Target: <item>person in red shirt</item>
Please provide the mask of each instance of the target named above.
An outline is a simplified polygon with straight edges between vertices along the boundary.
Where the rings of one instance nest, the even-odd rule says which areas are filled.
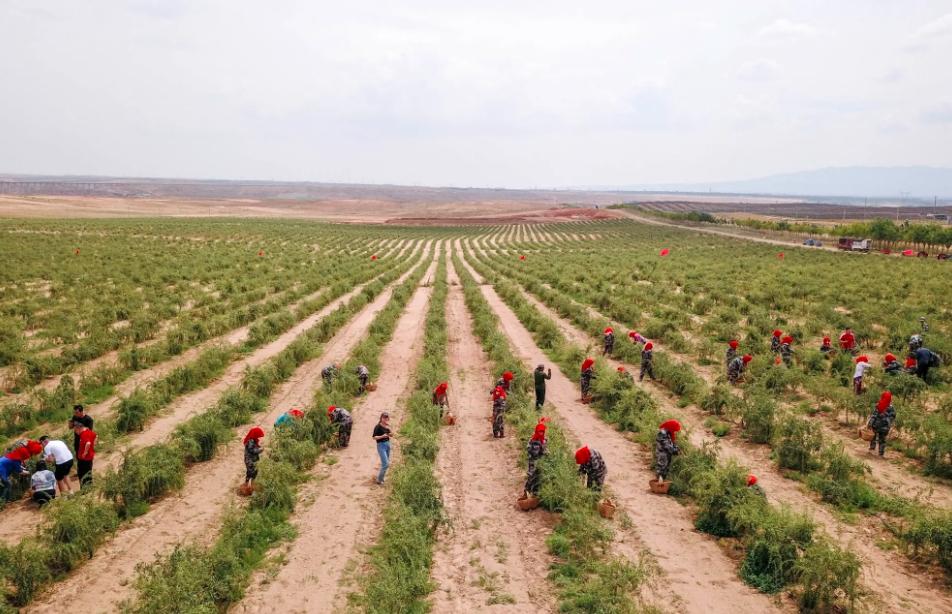
[[[848,326],[839,337],[839,341],[841,349],[850,352],[854,352],[856,348],[856,340],[853,331]]]
[[[97,437],[96,433],[91,429],[80,423],[74,423],[74,431],[78,437],[79,442],[77,452],[77,474],[82,488],[86,486],[92,482],[92,474],[93,462],[95,455],[95,444]]]

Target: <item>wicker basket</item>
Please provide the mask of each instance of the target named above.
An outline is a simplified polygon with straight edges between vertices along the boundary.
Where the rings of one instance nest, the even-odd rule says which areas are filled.
[[[365,390],[369,392],[376,391],[377,389],[377,384],[375,383],[369,383],[365,386]]]
[[[872,429],[867,426],[859,427],[858,432],[859,437],[863,440],[868,442],[873,440],[875,435]]]
[[[660,482],[656,479],[649,480],[649,487],[652,493],[659,494],[667,494],[669,490],[670,486],[670,482],[666,481]]]
[[[580,400],[582,404],[589,404],[591,403],[593,399],[592,395],[585,395],[587,396],[582,396]]]
[[[603,518],[609,519],[613,519],[617,507],[613,500],[605,498],[601,500],[598,505],[598,510],[600,514]]]
[[[540,499],[536,496],[524,493],[516,502],[516,506],[523,511],[529,511],[538,507],[540,503]]]
[[[239,496],[246,497],[251,496],[254,490],[254,485],[243,484],[238,487],[237,492]]]
[[[443,424],[449,426],[456,424],[456,419],[455,415],[448,411],[443,417]]]

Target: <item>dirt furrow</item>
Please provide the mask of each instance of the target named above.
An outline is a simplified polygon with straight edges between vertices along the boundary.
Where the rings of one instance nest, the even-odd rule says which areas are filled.
[[[638,448],[611,427],[592,415],[590,409],[579,402],[576,384],[554,370],[547,392],[547,400],[553,404],[564,425],[584,443],[591,446],[602,454],[608,467],[607,483],[620,507],[631,517],[639,537],[657,561],[665,577],[663,581],[670,592],[679,595],[687,611],[722,612],[727,613],[776,611],[779,607],[768,597],[743,584],[737,574],[736,566],[712,539],[696,531],[690,512],[673,499],[650,494],[647,485],[651,475],[649,453]],[[504,332],[527,367],[549,362],[544,353],[537,347],[529,333],[491,287],[482,284],[481,292],[499,318]]]
[[[96,457],[95,472],[102,472],[121,463],[124,451],[148,446],[165,440],[179,424],[212,406],[228,388],[241,382],[246,368],[255,368],[278,354],[296,338],[340,306],[362,291],[366,284],[362,284],[300,322],[273,341],[261,347],[245,358],[231,364],[222,376],[208,387],[182,396],[175,400],[163,414],[148,425],[145,431],[135,434],[124,445],[109,453]],[[0,542],[11,544],[15,543],[33,531],[42,521],[44,516],[31,506],[23,505],[3,512],[4,522],[0,524]],[[394,282],[370,304],[375,308],[374,314],[382,308],[395,286],[400,284],[412,272],[412,268]],[[345,327],[343,331],[356,329],[372,320],[365,309]],[[332,354],[332,346],[328,345],[324,349],[325,365],[336,361]]]
[[[449,269],[449,292],[447,310],[449,380],[452,409],[457,418],[457,426],[442,429],[437,469],[449,522],[438,538],[432,575],[438,587],[431,600],[436,612],[463,612],[487,609],[510,612],[552,612],[557,610],[546,578],[551,559],[544,540],[551,532],[556,518],[541,510],[528,514],[518,511],[513,503],[524,487],[524,472],[518,469],[516,447],[521,443],[512,441],[511,431],[505,441],[493,440],[487,419],[489,405],[487,392],[493,381],[487,365],[488,359],[475,337],[455,270]]]
[[[311,472],[315,479],[302,487],[299,499],[310,503],[297,509],[292,520],[299,534],[282,555],[284,564],[274,577],[259,573],[243,601],[234,608],[241,612],[328,612],[341,610],[351,589],[352,571],[360,552],[373,542],[377,534],[386,491],[372,481],[379,463],[370,435],[381,411],[389,411],[395,432],[403,418],[402,403],[411,392],[413,373],[422,356],[426,314],[432,287],[425,286],[417,289],[399,320],[392,338],[380,356],[381,371],[376,391],[369,393],[353,410],[353,436],[350,447],[335,451],[336,463],[321,464]],[[392,463],[399,458],[399,439],[395,439]],[[436,264],[435,260],[422,283],[432,277]]]
[[[194,540],[210,541],[217,532],[223,512],[238,499],[235,492],[243,477],[243,448],[239,440],[248,427],[241,427],[235,430],[234,440],[213,460],[198,467],[198,474],[190,475],[184,490],[154,504],[149,512],[122,529],[79,571],[55,586],[49,596],[35,603],[29,612],[56,612],[77,607],[102,612],[104,597],[109,599],[112,610],[118,610],[118,603],[133,596],[133,588],[130,583],[135,574],[135,567],[171,550],[175,545]],[[321,384],[320,371],[328,362],[342,362],[365,335],[377,314],[385,307],[392,294],[393,285],[363,309],[324,346],[322,355],[301,365],[292,377],[278,388],[271,397],[267,414],[258,421],[270,434],[274,422],[279,415],[293,407],[306,407]],[[380,395],[382,386],[369,395]],[[407,273],[396,284],[406,279]]]
[[[891,611],[901,611],[914,605],[918,612],[952,612],[952,595],[943,589],[944,578],[937,574],[928,574],[894,551],[885,551],[877,547],[874,528],[843,523],[812,496],[804,492],[800,483],[786,479],[779,473],[770,455],[770,447],[744,443],[726,438],[717,439],[702,425],[706,414],[697,407],[681,409],[671,400],[670,394],[661,384],[645,382],[636,384],[648,392],[668,414],[677,416],[689,430],[692,443],[699,446],[706,441],[716,441],[721,458],[730,459],[752,470],[767,493],[768,499],[808,513],[844,548],[858,554],[864,562],[863,576],[865,589],[875,597],[878,603]],[[591,342],[591,338],[526,292],[525,298],[557,325],[569,341],[584,347]],[[624,366],[631,372],[636,372],[636,366],[612,359],[605,359],[612,367]],[[878,582],[881,577],[890,577],[889,583]]]

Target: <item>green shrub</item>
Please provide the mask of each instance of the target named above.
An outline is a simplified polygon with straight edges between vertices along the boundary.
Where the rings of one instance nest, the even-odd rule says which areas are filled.
[[[735,413],[739,404],[739,400],[734,394],[729,384],[719,383],[711,388],[708,393],[701,402],[701,408],[714,415],[720,416],[724,415],[729,416]]]
[[[145,512],[146,504],[171,491],[181,488],[184,484],[184,467],[178,450],[170,446],[161,444],[140,449],[125,455],[119,469],[108,471],[101,479],[102,495],[113,502],[120,516],[134,516]]]
[[[952,573],[952,512],[947,511],[939,513],[929,514],[916,519],[908,529],[901,533],[901,539],[907,547],[911,547],[915,554],[927,553],[934,557],[948,573]]]
[[[731,520],[731,512],[741,504],[764,510],[768,507],[765,499],[747,486],[747,471],[734,463],[730,462],[695,476],[691,481],[691,493],[699,507],[695,524],[699,530],[717,536],[740,536],[740,529],[745,527],[736,526]]]
[[[749,440],[755,443],[768,443],[773,440],[776,424],[776,413],[777,409],[776,402],[766,394],[752,394],[747,397],[741,407],[741,423],[744,435]]]
[[[808,517],[794,513],[786,508],[780,508],[764,515],[749,542],[746,555],[741,566],[741,576],[745,582],[766,593],[776,592],[796,580],[798,559],[813,540],[814,524]]]
[[[24,606],[30,602],[42,586],[52,580],[52,574],[46,562],[47,551],[33,540],[25,539],[14,547],[0,546],[0,568],[8,586],[6,590],[6,597],[13,606]]]
[[[861,563],[858,557],[851,552],[836,547],[827,540],[816,540],[807,547],[802,556],[796,563],[796,570],[801,588],[798,599],[801,611],[808,612],[821,612],[852,611],[859,593],[858,581],[861,569]]]
[[[58,498],[47,505],[47,517],[39,532],[48,553],[46,560],[52,574],[67,573],[82,561],[92,556],[97,545],[118,526],[118,518],[111,505],[96,501],[92,493],[66,498]]]
[[[214,457],[219,446],[227,442],[234,436],[231,428],[214,412],[210,411],[195,417],[177,426],[171,438],[179,449],[184,463],[191,464],[207,461]]]
[[[790,415],[785,415],[778,422],[775,436],[774,447],[780,467],[807,473],[818,465],[816,456],[819,452],[823,443],[822,430],[817,422]]]

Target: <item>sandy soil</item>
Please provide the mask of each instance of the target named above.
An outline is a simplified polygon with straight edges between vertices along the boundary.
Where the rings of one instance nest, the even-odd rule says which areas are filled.
[[[297,337],[361,291],[366,284],[362,284],[297,324],[274,340],[229,366],[221,377],[208,387],[179,397],[159,417],[148,424],[143,432],[134,434],[121,447],[110,453],[97,456],[94,472],[103,472],[121,463],[124,452],[164,441],[180,423],[210,408],[228,388],[237,384],[242,380],[246,369],[259,366],[278,354]],[[45,518],[32,505],[24,504],[3,512],[4,523],[0,523],[0,542],[13,544],[34,531]],[[344,328],[344,332],[369,323],[373,317],[366,308]],[[398,281],[392,284],[371,303],[374,313],[382,308]],[[404,279],[409,275],[409,271],[399,278]]]
[[[157,502],[148,513],[124,527],[80,570],[56,585],[48,596],[36,602],[29,610],[36,612],[57,612],[78,607],[90,611],[102,611],[102,595],[108,595],[114,609],[121,600],[134,596],[130,582],[134,577],[136,565],[149,562],[156,555],[170,551],[175,545],[195,540],[207,542],[214,538],[222,514],[237,498],[234,492],[243,479],[243,449],[239,440],[248,427],[235,429],[235,439],[214,460],[197,466],[196,471],[190,473],[185,490]],[[268,412],[258,421],[268,433],[279,415],[293,407],[303,408],[309,405],[316,390],[322,385],[320,371],[327,363],[342,362],[366,334],[373,320],[391,298],[393,288],[408,276],[409,271],[362,310],[324,346],[322,354],[299,367],[292,377],[278,388],[271,397]],[[293,337],[285,341],[285,347]]]
[[[449,522],[440,534],[434,557],[432,576],[438,587],[432,597],[434,612],[496,611],[501,612],[552,612],[557,610],[552,598],[554,590],[547,582],[547,567],[552,562],[544,542],[556,519],[542,509],[528,514],[517,510],[513,503],[522,491],[525,475],[518,465],[517,449],[522,443],[513,440],[511,430],[505,440],[493,440],[487,418],[489,410],[487,392],[494,380],[488,369],[488,359],[475,337],[456,274],[451,265],[447,316],[450,401],[452,410],[457,417],[457,426],[442,428],[440,450],[437,461],[438,476],[444,488],[443,498]]]
[[[716,438],[702,425],[708,414],[695,406],[682,409],[677,407],[668,391],[658,383],[645,381],[640,387],[647,391],[667,414],[677,417],[689,431],[691,441],[696,445],[716,441],[722,458],[731,459],[750,468],[766,491],[770,500],[808,513],[843,547],[859,555],[865,564],[863,578],[866,590],[875,597],[876,604],[891,611],[901,611],[915,605],[918,612],[952,612],[952,596],[942,589],[944,581],[941,575],[926,573],[899,553],[883,550],[876,546],[876,532],[861,523],[857,526],[844,524],[810,494],[804,493],[803,487],[797,482],[783,478],[770,457],[770,447],[749,444],[736,439]],[[527,293],[526,298],[555,323],[571,342],[586,347],[593,345],[593,339]],[[638,366],[611,359],[606,360],[612,367],[625,366],[632,374],[637,372]],[[881,577],[890,577],[888,585],[878,581]]]
[[[778,606],[768,597],[743,584],[737,575],[736,566],[712,539],[695,531],[690,511],[671,498],[652,495],[648,489],[648,481],[652,479],[649,454],[593,415],[589,407],[578,401],[577,384],[565,378],[560,372],[553,370],[553,376],[548,386],[547,395],[566,428],[586,445],[590,445],[602,454],[608,467],[607,483],[621,509],[629,515],[639,537],[656,560],[664,575],[663,581],[672,593],[679,595],[685,610],[690,612],[759,613],[778,610]],[[548,357],[535,345],[531,335],[490,286],[481,285],[483,295],[500,319],[503,332],[507,335],[526,367],[549,363]]]
[[[302,489],[300,499],[310,502],[305,506],[299,506],[292,520],[299,534],[282,555],[284,564],[274,577],[258,573],[245,599],[234,610],[244,612],[329,612],[342,610],[353,579],[354,561],[362,550],[376,539],[386,491],[371,481],[380,465],[375,449],[368,437],[383,410],[391,411],[392,427],[396,431],[404,417],[403,404],[412,391],[412,376],[422,355],[424,324],[432,287],[419,287],[411,299],[397,324],[393,338],[381,355],[381,375],[376,381],[378,388],[363,399],[353,411],[354,422],[351,446],[335,452],[335,464],[323,464],[311,471],[314,479]],[[399,460],[399,439],[395,439],[392,465]],[[432,277],[437,263],[435,259],[422,282]]]

